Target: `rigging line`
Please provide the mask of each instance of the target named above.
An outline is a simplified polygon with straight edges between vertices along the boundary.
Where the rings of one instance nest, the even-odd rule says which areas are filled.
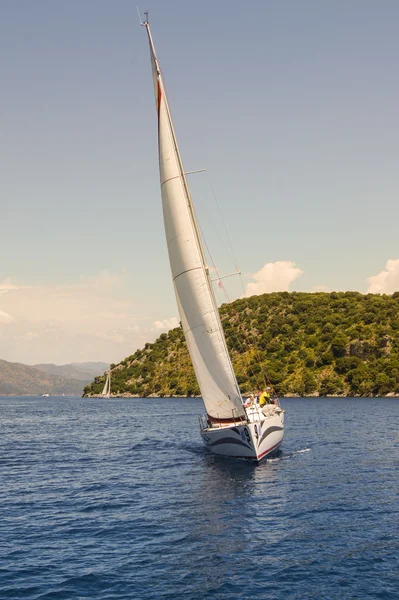
[[[199,225],[200,232],[209,256],[211,260],[214,269],[220,281],[219,273],[208,245],[200,224]],[[246,360],[246,354],[243,346],[237,334],[233,334],[233,335],[241,350],[245,362]],[[251,364],[248,358],[247,368],[250,373],[254,379],[259,389],[258,383],[258,379],[256,374],[251,367]],[[226,297],[229,304],[233,304],[224,286],[221,282],[221,287]],[[239,315],[237,311],[233,307],[233,313],[235,313],[238,325],[241,325]],[[261,372],[262,368],[260,364]]]
[[[212,195],[218,211],[219,219],[225,232],[226,237],[230,250],[226,246],[221,236],[219,234],[218,236],[221,242],[227,253],[232,259],[233,264],[236,270],[240,271],[239,265],[235,255],[231,240],[229,235],[225,221],[223,219],[222,212],[216,196],[216,194],[210,179],[208,179],[208,184],[211,190]],[[164,88],[167,99],[169,96],[167,89],[167,82],[163,71],[161,67],[158,62],[159,71],[162,79],[162,83]],[[207,169],[202,169],[197,171],[193,171],[192,173],[199,172],[203,171],[208,173]],[[202,230],[201,231],[202,237],[206,244],[206,242]],[[196,218],[197,225],[199,228],[199,221],[197,217]],[[200,203],[205,207],[205,204],[200,199]],[[182,172],[185,175],[190,174],[190,172],[186,174],[182,168]],[[182,177],[183,180],[182,174],[176,177]],[[211,218],[211,222],[213,225],[213,221]],[[209,248],[208,249],[209,256],[210,255]]]
[[[238,263],[230,237],[228,231],[226,223],[223,218],[223,216],[220,205],[218,201],[214,187],[209,174],[207,171],[208,177],[208,184],[210,188],[214,201],[216,205],[220,221],[224,230],[228,244],[230,248],[231,255],[233,259],[234,266],[239,270]]]
[[[219,218],[225,232],[226,238],[229,244],[234,265],[237,270],[240,271],[230,236],[229,236],[226,224],[223,218],[219,203],[218,203],[215,191],[209,178],[208,183],[211,189],[212,194],[219,213]],[[251,340],[249,335],[246,330],[242,327],[244,337],[248,339],[254,350],[256,359],[260,368],[263,380],[266,387],[268,382],[272,388],[272,385],[263,368],[258,350],[255,343]],[[222,279],[219,274],[211,253],[204,234],[200,226],[201,235],[216,273],[219,281],[219,285],[222,289],[230,305],[232,302],[228,294],[226,289],[220,280]],[[251,371],[257,385],[258,387],[258,379],[255,372],[251,369],[249,361],[247,369]],[[245,290],[241,271],[240,276],[241,286],[243,290],[243,294],[245,294]],[[245,356],[244,349],[238,337],[236,335],[236,340],[239,344],[243,354]],[[238,312],[233,309],[237,317],[237,320],[240,324],[240,318]],[[227,251],[229,253],[223,240],[219,235],[219,238]]]
[[[221,211],[218,205],[217,201],[216,196],[213,189],[211,187],[211,191],[213,198],[213,200],[216,205],[220,223],[224,231],[226,240],[220,233],[220,229],[215,222],[214,213],[210,213],[209,206],[202,201],[201,196],[197,197],[196,203],[201,206],[202,210],[205,211],[209,221],[210,221],[210,225],[215,233],[218,240],[222,245],[225,252],[231,261],[236,271],[240,271],[237,259],[236,259],[231,241],[229,237],[225,223],[221,215]],[[209,180],[208,183],[209,186]]]
[[[252,346],[254,349],[256,356],[256,358],[260,367],[264,382],[266,387],[268,383],[275,395],[277,395],[273,385],[268,377],[268,376],[265,370],[264,370],[258,350],[257,346],[252,341]],[[242,274],[240,272],[240,279],[243,292],[244,296],[245,295],[245,291]],[[247,332],[243,329],[245,337],[249,338]]]
[[[261,360],[257,346],[250,338],[249,334],[244,328],[241,322],[239,313],[233,308],[233,313],[235,313],[237,319],[238,325],[241,325],[241,328],[244,334],[244,337],[248,339],[254,351],[257,362],[260,368],[262,377],[266,388],[268,383],[274,394],[277,395],[273,385],[267,375],[262,365]],[[198,225],[205,245],[213,266],[218,277],[220,285],[229,303],[229,304],[233,304],[224,285],[220,280],[219,273],[208,245],[200,224]],[[251,373],[259,390],[258,377],[251,367],[251,363],[248,357],[248,369]],[[245,352],[242,344],[237,335],[233,334],[238,343],[243,355],[245,356]],[[244,289],[243,282],[242,283],[243,290]]]
[[[266,372],[262,364],[261,359],[258,348],[255,343],[251,342],[250,336],[249,335],[243,326],[241,326],[245,338],[249,339],[251,345],[255,355],[255,358],[260,368],[264,383],[266,388],[268,386],[271,388],[274,395],[277,396],[275,389]],[[240,318],[238,311],[234,311],[236,312],[238,322]],[[256,382],[258,385],[258,380],[255,375]]]
[[[231,249],[230,253],[233,259],[233,263],[236,269],[239,271],[238,263],[234,253],[234,250],[227,229],[226,225],[222,217],[221,210],[217,200],[215,192],[210,181],[209,182],[213,197],[219,213],[219,218],[225,231],[226,237]],[[217,275],[217,279],[219,280],[219,286],[222,288],[229,304],[232,302],[228,294],[226,289],[220,280],[221,278],[212,255],[208,246],[206,238],[200,224],[197,218],[197,225],[211,261],[214,269]],[[258,377],[251,367],[251,364],[248,359],[247,369],[255,380],[255,382],[259,389]],[[233,334],[240,348],[245,362],[246,360],[246,354],[239,338],[234,334]],[[259,356],[257,358],[264,381],[266,382]],[[230,254],[220,234],[219,237],[228,254]],[[238,324],[240,322],[238,313],[233,309],[237,317]],[[248,339],[248,335],[245,331],[245,335]],[[242,277],[241,279],[241,284],[243,288]],[[251,347],[254,347],[253,342]]]
[[[175,393],[177,396],[177,390],[181,390],[181,367],[180,363],[179,346],[179,339],[178,337],[175,341],[173,354],[174,352],[176,363],[176,368],[175,372],[177,377],[177,385],[175,389]],[[173,392],[172,391],[169,382],[169,390],[171,394]],[[171,374],[169,370],[168,375],[168,379]]]
[[[258,378],[255,372],[251,367],[250,358],[247,359],[246,352],[242,343],[240,339],[235,332],[233,335],[240,349],[245,362],[247,363],[247,369],[255,380],[256,384],[259,390]],[[200,225],[200,231],[213,266],[219,278],[219,273],[204,234]],[[233,307],[233,313],[236,317],[238,328],[240,330],[240,325],[246,337],[248,337],[240,321],[240,317],[237,311]],[[220,284],[229,304],[233,304],[232,303],[231,299],[226,289],[219,279]],[[260,364],[259,358],[257,358],[260,367],[262,372],[262,367]]]
[[[212,193],[213,198],[217,208],[219,214],[219,218],[224,230],[228,244],[229,244],[235,268],[239,271],[238,262],[234,250],[233,246],[227,227],[226,222],[224,221],[222,212],[216,194],[214,187],[211,180],[209,172],[207,172],[208,176],[208,183]],[[252,341],[252,346],[254,349],[256,354],[256,358],[261,369],[262,375],[266,385],[266,377],[261,363],[259,354],[256,346]],[[245,294],[244,281],[240,271],[240,278],[243,294]],[[231,303],[231,301],[223,284],[222,283],[222,288],[229,302]],[[249,335],[243,327],[244,336],[248,339]],[[211,254],[207,245],[209,255],[213,263],[213,260]],[[239,315],[236,311],[237,319],[240,320]],[[201,232],[204,240],[206,239],[202,231]],[[214,265],[216,272],[218,271]],[[255,376],[256,381],[257,383],[257,379]]]
[[[220,207],[217,200],[215,192],[209,180],[210,187],[219,213],[219,217],[225,230],[226,236],[230,246],[234,265],[237,270],[240,270],[237,261],[227,229],[222,217]],[[204,235],[199,222],[197,218],[194,217],[198,228],[200,232],[212,262],[214,268],[219,278],[220,276],[215,264]],[[158,62],[158,66],[166,96],[168,98],[166,79],[162,70]],[[231,304],[231,301],[223,284],[221,284],[224,292],[229,303]],[[261,369],[262,374],[265,381],[266,380],[260,360],[257,356],[258,363]],[[240,341],[237,336],[235,336],[241,348],[244,355],[244,350],[242,345]],[[250,369],[255,379],[256,384],[258,381],[256,374]],[[176,152],[180,162],[180,156],[178,150],[176,146]],[[189,192],[187,198],[191,204],[190,200],[190,195]],[[237,319],[239,322],[239,316],[236,310]],[[182,175],[182,179],[185,184],[185,179]],[[181,172],[184,175],[184,171],[182,167]],[[235,379],[236,379],[235,375],[233,369],[233,374]],[[168,117],[171,119],[170,112]],[[236,383],[236,384],[239,389],[238,383]],[[255,349],[256,353],[257,351],[256,347]],[[224,244],[222,239],[222,244]],[[247,338],[249,336],[246,334]],[[191,209],[193,210],[193,206]]]
[[[241,394],[234,370],[228,351],[226,343],[224,339],[222,326],[214,292],[209,275],[206,270],[206,257],[201,242],[200,236],[201,236],[199,224],[186,178],[176,137],[166,91],[166,86],[159,65],[158,66],[160,72],[158,80],[165,92],[164,104],[168,121],[176,159],[182,182],[186,201],[186,206],[196,241],[197,248],[200,255],[212,306],[215,313],[218,328],[222,334],[222,340],[227,354],[228,364],[235,386],[236,390],[241,398]]]
[[[266,372],[262,364],[260,355],[257,346],[253,341],[251,342],[250,336],[242,325],[242,330],[245,336],[249,341],[255,354],[255,357],[260,368],[263,379],[266,387],[269,385],[276,396],[277,396],[275,389]],[[237,316],[237,320],[241,320],[239,314],[236,310],[235,312]],[[257,383],[257,378],[256,381]]]

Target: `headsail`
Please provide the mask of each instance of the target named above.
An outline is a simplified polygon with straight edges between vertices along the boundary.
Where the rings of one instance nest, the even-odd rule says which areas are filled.
[[[145,22],[149,39],[156,105],[158,117],[159,162],[163,211],[169,257],[177,303],[187,344],[208,416],[215,420],[229,420],[233,417],[245,415],[240,393],[228,351],[201,243],[193,206],[178,147],[165,90],[148,23]]]

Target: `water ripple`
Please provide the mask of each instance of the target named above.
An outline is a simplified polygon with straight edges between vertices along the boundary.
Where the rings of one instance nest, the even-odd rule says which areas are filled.
[[[399,403],[396,399],[283,399],[287,412],[287,433],[281,450],[275,457],[259,465],[209,455],[199,439],[196,420],[203,410],[199,399],[130,399],[114,401],[73,399],[0,398],[1,425],[0,448],[0,599],[49,600],[76,599],[117,600],[232,600],[372,599],[397,600],[399,507],[397,501],[399,445],[397,440]]]

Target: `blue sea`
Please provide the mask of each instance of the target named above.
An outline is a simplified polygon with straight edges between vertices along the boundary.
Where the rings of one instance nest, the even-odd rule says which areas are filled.
[[[15,397],[0,399],[0,599],[191,600],[213,599],[312,600],[399,599],[399,399],[283,399],[282,404],[286,411],[286,434],[279,456],[258,465],[208,455],[199,436],[198,418],[202,413],[201,399],[96,399]]]

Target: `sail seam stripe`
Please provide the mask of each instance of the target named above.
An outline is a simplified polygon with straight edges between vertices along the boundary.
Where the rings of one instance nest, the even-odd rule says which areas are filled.
[[[181,177],[180,173],[179,175],[166,179],[165,181],[161,183],[161,189],[163,185],[170,181],[174,179],[181,178]]]
[[[195,270],[202,269],[202,266],[198,266],[200,267],[196,267],[189,269],[188,269],[180,273],[173,278],[173,282],[174,281],[179,277],[184,274]]]

